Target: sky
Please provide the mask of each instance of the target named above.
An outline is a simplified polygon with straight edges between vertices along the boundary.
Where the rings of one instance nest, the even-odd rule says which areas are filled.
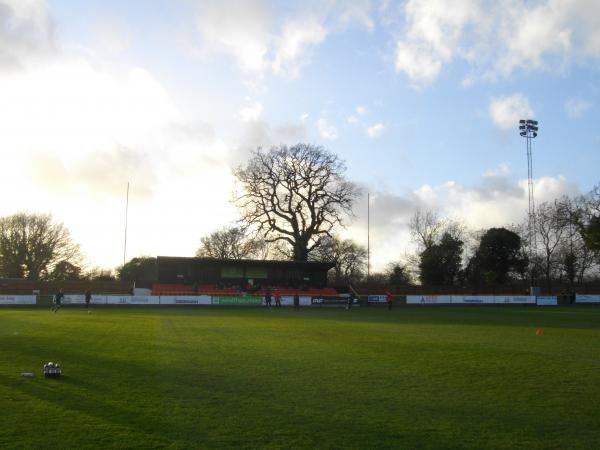
[[[416,0],[400,1],[118,0],[0,0],[0,217],[22,211],[49,213],[70,230],[90,267],[111,268],[123,263],[127,184],[129,188],[126,259],[143,255],[193,256],[203,236],[236,222],[238,214],[231,202],[235,181],[231,170],[245,163],[253,149],[305,142],[322,146],[346,162],[346,178],[361,187],[363,194],[339,236],[367,245],[367,192],[370,199],[370,245],[372,270],[381,270],[411,251],[408,224],[417,208],[432,210],[477,229],[523,222],[528,211],[526,142],[518,133],[518,119],[538,119],[541,133],[533,142],[533,171],[536,203],[585,193],[600,182],[600,8],[598,0],[453,0]]]

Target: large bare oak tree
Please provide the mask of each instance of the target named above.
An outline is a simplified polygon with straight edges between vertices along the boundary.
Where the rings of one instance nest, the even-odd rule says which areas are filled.
[[[254,151],[247,165],[236,170],[235,174],[244,190],[236,196],[236,202],[241,211],[242,221],[255,228],[267,242],[286,242],[290,247],[293,259],[299,261],[307,261],[310,252],[322,242],[323,238],[330,236],[335,227],[343,224],[344,215],[352,215],[352,206],[359,193],[358,189],[344,178],[345,165],[337,156],[321,147],[308,144],[297,144],[290,147],[284,145],[265,151],[261,149]]]

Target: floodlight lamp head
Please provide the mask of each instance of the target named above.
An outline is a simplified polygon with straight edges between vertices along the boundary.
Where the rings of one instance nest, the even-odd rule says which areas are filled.
[[[536,120],[528,120],[528,124],[536,126],[538,125],[538,121]]]
[[[537,132],[533,132],[532,138],[533,136],[533,138],[537,137],[538,132],[537,134]]]
[[[520,124],[525,124],[526,122],[526,120],[522,119],[520,120],[519,121]]]
[[[519,134],[523,137],[526,137],[526,133],[527,132],[523,131]]]

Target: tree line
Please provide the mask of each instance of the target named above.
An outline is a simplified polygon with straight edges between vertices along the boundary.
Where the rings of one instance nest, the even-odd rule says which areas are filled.
[[[195,255],[205,257],[243,259],[319,260],[332,262],[335,266],[330,272],[331,283],[366,282],[404,284],[416,283],[440,286],[494,285],[517,281],[543,282],[550,286],[554,282],[573,285],[598,276],[600,257],[600,184],[584,196],[573,198],[565,197],[538,205],[535,212],[535,225],[531,234],[526,223],[483,230],[469,230],[458,220],[440,217],[435,211],[417,210],[410,220],[409,227],[415,249],[411,254],[400,256],[381,273],[367,273],[367,250],[352,240],[341,238],[339,232],[352,217],[354,205],[361,190],[345,178],[346,165],[336,155],[318,145],[298,144],[290,147],[283,145],[266,150],[259,148],[251,153],[248,162],[233,170],[238,182],[233,201],[241,214],[238,222],[202,237]],[[152,280],[156,278],[155,258],[147,256],[136,257],[113,270],[83,267],[81,252],[63,223],[55,223],[50,214],[22,213],[0,218],[0,277],[55,280],[90,279]]]

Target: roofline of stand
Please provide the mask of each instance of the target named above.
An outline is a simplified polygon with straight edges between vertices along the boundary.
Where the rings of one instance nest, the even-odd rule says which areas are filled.
[[[253,259],[225,259],[209,257],[194,257],[172,256],[157,256],[157,261],[161,259],[168,260],[182,260],[202,262],[208,262],[232,264],[243,264],[258,265],[279,266],[284,265],[291,266],[311,266],[332,268],[335,266],[335,262],[313,261],[302,261]]]

